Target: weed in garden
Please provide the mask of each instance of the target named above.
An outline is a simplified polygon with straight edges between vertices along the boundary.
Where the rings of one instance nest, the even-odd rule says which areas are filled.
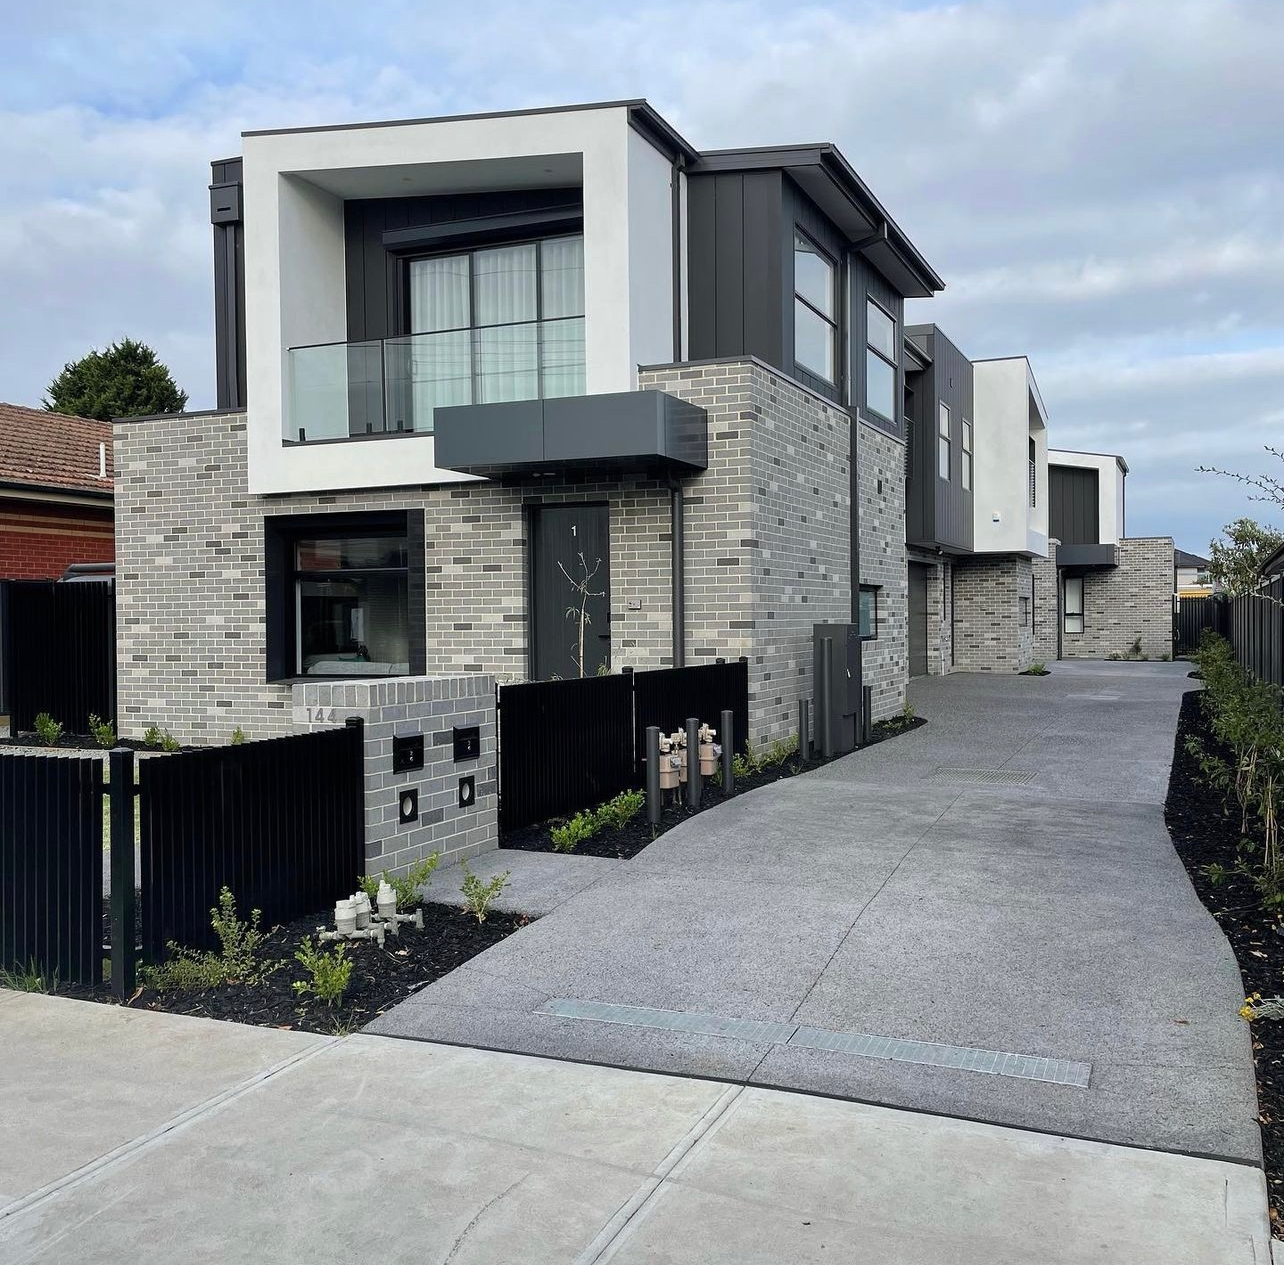
[[[1140,657],[1142,654],[1142,640],[1140,635],[1138,635],[1129,649],[1128,654],[1134,657]]]
[[[0,988],[29,993],[51,993],[56,991],[58,986],[58,976],[56,971],[46,974],[33,958],[25,967],[16,967],[12,969],[0,968]]]
[[[398,912],[409,912],[420,900],[419,889],[428,883],[440,862],[440,852],[433,852],[411,865],[404,876],[392,875],[385,869],[380,876],[360,875],[357,880],[359,889],[365,893],[373,903],[376,899],[380,881],[387,882],[396,896]]]
[[[1211,863],[1204,867],[1204,872],[1210,884],[1214,887],[1224,885],[1229,873],[1225,866],[1219,863]]]
[[[1023,671],[1022,675],[1039,676],[1044,676],[1049,674],[1049,670],[1044,662],[1040,661],[1034,661],[1027,669]]]
[[[473,874],[465,861],[461,863],[464,878],[461,890],[465,900],[465,907],[480,923],[484,923],[489,907],[501,893],[507,884],[511,871],[506,871],[496,875],[487,883],[483,883],[480,878]]]
[[[255,983],[275,966],[265,967],[258,959],[258,953],[266,934],[259,927],[261,911],[254,909],[248,922],[238,919],[234,895],[225,885],[220,892],[218,907],[210,910],[211,925],[220,943],[220,951],[202,953],[182,947],[171,941],[168,946],[170,956],[161,964],[143,969],[143,982],[158,991],[214,987],[234,982]]]
[[[41,712],[34,718],[34,727],[38,740],[42,745],[53,746],[58,743],[64,732],[63,725],[46,712]]]
[[[347,945],[340,942],[334,950],[326,951],[315,945],[310,937],[305,937],[294,957],[309,973],[309,980],[294,982],[292,986],[295,992],[302,995],[311,993],[327,1004],[333,1006],[341,999],[349,984],[353,963],[347,956]]]
[[[109,721],[105,721],[92,712],[88,718],[89,732],[98,746],[104,749],[108,749],[116,746],[117,736],[113,724]]]
[[[1264,999],[1259,992],[1247,996],[1239,1011],[1240,1016],[1250,1022],[1259,1019],[1278,1020],[1284,1017],[1284,997],[1276,996]]]

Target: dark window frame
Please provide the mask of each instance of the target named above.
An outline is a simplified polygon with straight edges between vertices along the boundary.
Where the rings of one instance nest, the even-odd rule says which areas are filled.
[[[866,357],[863,376],[864,388],[863,408],[874,416],[891,425],[896,425],[896,418],[888,416],[869,403],[869,386],[868,355],[872,353],[891,368],[893,376],[892,407],[895,412],[900,365],[897,359],[889,359],[877,348],[871,344],[869,334],[869,306],[876,307],[892,324],[892,344],[894,353],[900,342],[900,322],[873,294],[866,290],[865,295],[866,306],[863,315],[863,323]]]
[[[963,490],[972,491],[973,473],[973,439],[974,433],[972,424],[966,417],[961,417],[961,445],[960,478]]]
[[[1063,604],[1062,608],[1063,632],[1073,635],[1082,635],[1086,628],[1084,576],[1065,576],[1063,583]],[[1071,584],[1078,585],[1078,611],[1071,611],[1069,597]],[[1070,628],[1070,622],[1073,618],[1078,620],[1078,628]]]
[[[952,448],[953,411],[945,401],[938,399],[937,422],[937,477],[947,482],[951,480],[954,466]],[[944,471],[942,471],[942,454],[944,458]],[[940,427],[943,419],[945,424],[944,430]],[[945,446],[941,447],[942,439]]]
[[[871,631],[867,633],[859,632],[859,619],[857,625],[861,642],[878,640],[879,632],[882,585],[862,583],[859,586],[859,594],[870,593],[872,598],[871,607]]]
[[[795,221],[790,239],[791,249],[791,287],[795,307],[791,308],[791,322],[793,326],[793,340],[792,357],[795,367],[800,368],[833,390],[842,391],[842,363],[840,337],[843,299],[840,262],[800,225]],[[796,259],[798,252],[798,237],[805,239],[819,258],[826,262],[830,269],[831,296],[834,313],[831,317],[820,310],[798,290]],[[830,327],[831,377],[820,368],[812,366],[799,359],[796,306],[800,302]]]
[[[424,511],[418,510],[381,512],[340,512],[299,515],[268,515],[264,517],[265,680],[270,683],[379,679],[401,679],[383,674],[342,676],[302,675],[297,660],[297,634],[295,588],[298,577],[319,574],[299,571],[295,564],[295,547],[303,539],[403,535],[406,541],[408,677],[426,674],[426,592]],[[326,574],[356,574],[356,570]]]

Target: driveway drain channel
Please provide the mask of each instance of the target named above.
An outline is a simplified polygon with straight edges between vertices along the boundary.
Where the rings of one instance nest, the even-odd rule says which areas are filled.
[[[933,776],[939,779],[981,785],[1024,785],[1033,780],[1036,775],[1035,771],[999,769],[972,769],[943,767],[937,769]]]
[[[681,1012],[625,1005],[550,998],[536,1013],[550,1016],[701,1035],[733,1038],[759,1044],[778,1044],[870,1058],[1087,1088],[1092,1066],[1082,1062],[865,1034],[840,1032],[790,1023],[737,1019],[700,1012]]]

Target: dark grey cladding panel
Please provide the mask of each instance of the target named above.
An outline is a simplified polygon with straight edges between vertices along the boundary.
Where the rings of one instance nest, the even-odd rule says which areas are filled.
[[[1058,545],[1056,559],[1058,568],[1069,571],[1113,568],[1117,566],[1117,547],[1113,544],[1078,543]]]
[[[638,467],[701,470],[707,468],[707,419],[704,410],[660,391],[646,391],[440,408],[434,412],[437,467],[485,475],[554,472],[568,467],[595,464],[621,469]]]

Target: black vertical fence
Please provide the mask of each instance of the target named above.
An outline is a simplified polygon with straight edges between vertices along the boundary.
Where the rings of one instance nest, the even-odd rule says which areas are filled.
[[[0,755],[0,966],[12,970],[32,967],[63,982],[91,984],[101,981],[103,856],[102,762],[96,758]]]
[[[668,733],[680,728],[693,715],[717,727],[723,709],[735,713],[735,748],[743,753],[748,726],[748,663],[743,661],[597,677],[505,685],[498,690],[500,817],[504,829],[514,829],[598,804],[642,782],[645,729],[656,724]]]
[[[1284,686],[1284,577],[1277,577],[1258,590],[1229,599],[1205,599],[1222,607],[1224,624],[1215,628],[1231,640],[1238,662],[1261,679]]]
[[[209,914],[223,885],[234,893],[241,918],[260,908],[265,925],[284,922],[321,909],[352,890],[364,867],[363,726],[355,724],[343,728],[141,760],[138,769],[141,912],[144,955],[149,961],[161,958],[169,941],[200,949],[213,943]]]
[[[6,657],[4,671],[12,733],[31,731],[37,715],[45,711],[72,733],[87,733],[90,713],[116,723],[116,696],[115,585],[110,582],[61,583],[38,581],[9,581],[5,583],[3,648]]]
[[[1205,630],[1222,631],[1222,626],[1225,622],[1225,605],[1219,598],[1208,597],[1181,597],[1177,599],[1174,614],[1174,655],[1189,655],[1198,649],[1201,636]]]

